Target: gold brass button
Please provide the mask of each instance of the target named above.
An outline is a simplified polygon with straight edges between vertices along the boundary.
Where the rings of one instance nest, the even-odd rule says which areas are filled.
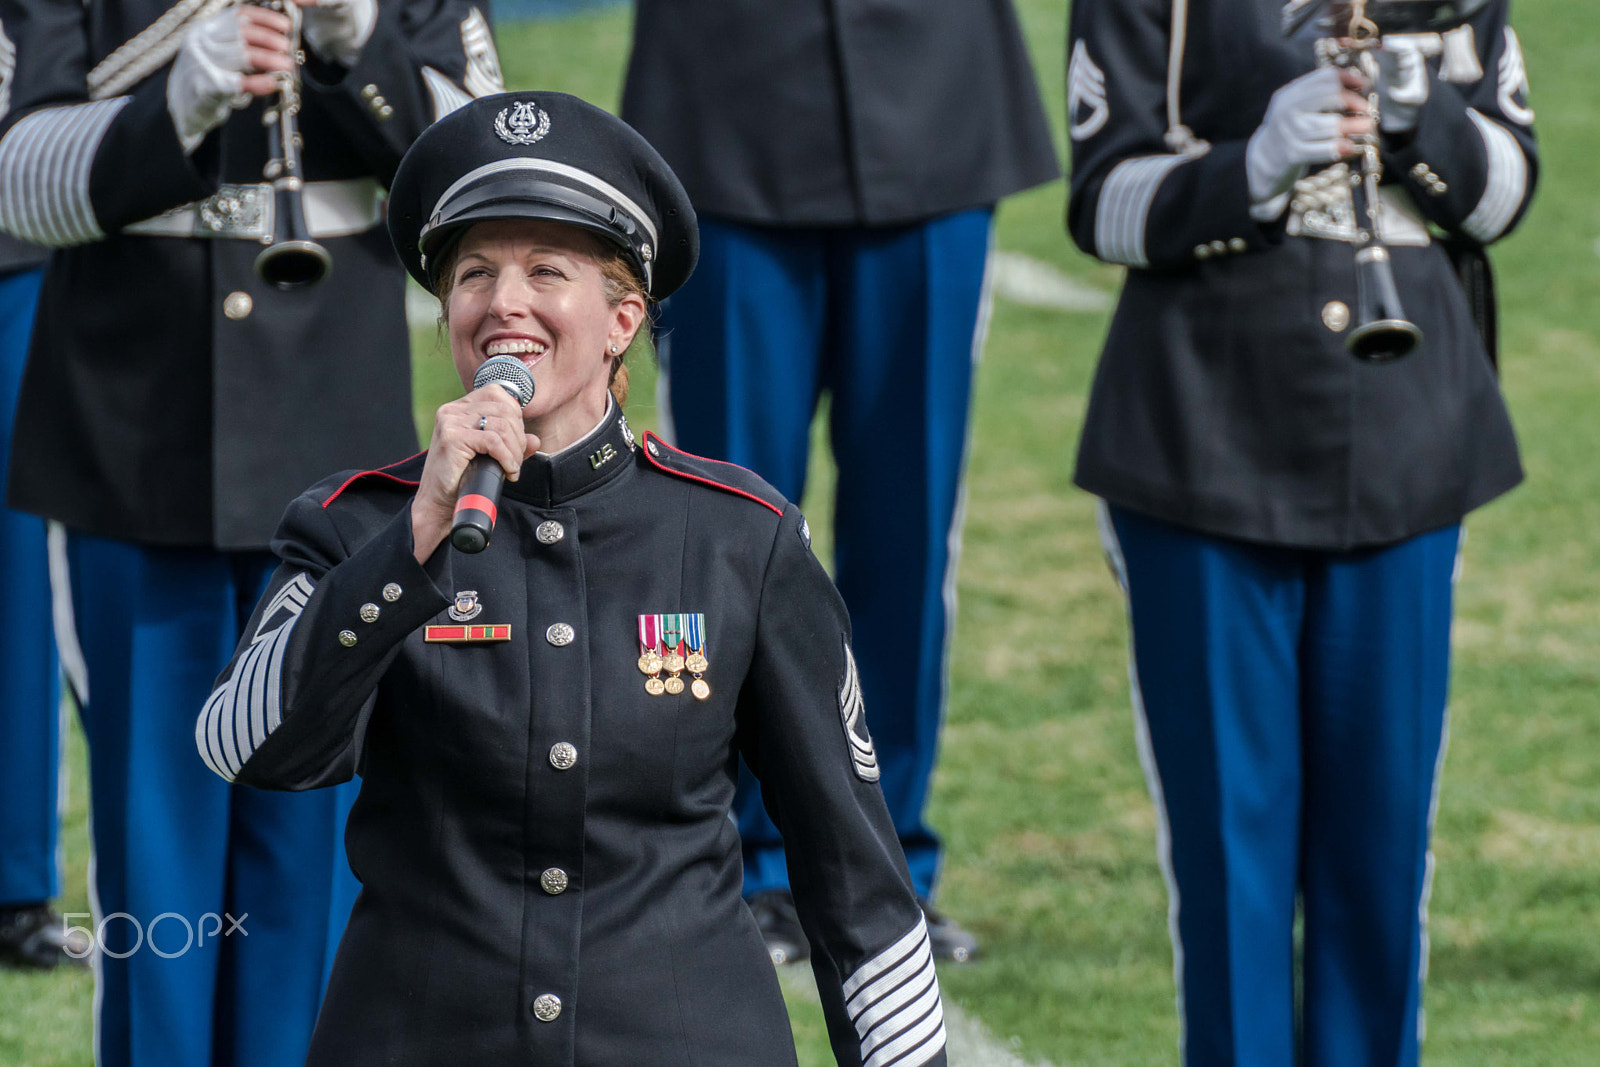
[[[360,94],[363,99],[370,101],[379,95],[379,90],[377,86],[369,83],[362,89]]]
[[[396,602],[401,598],[402,592],[401,586],[392,582],[385,585],[382,591],[383,599],[391,603]]]
[[[1236,237],[1229,240],[1228,245],[1231,252],[1238,253],[1242,253],[1248,250],[1248,243],[1242,238]]]
[[[1205,244],[1200,244],[1195,247],[1194,252],[1195,257],[1200,260],[1208,260],[1213,254],[1209,245]]]
[[[380,616],[380,608],[374,603],[365,603],[359,610],[359,616],[363,622],[370,623],[376,622]]]
[[[339,633],[338,638],[341,644],[346,647],[352,647],[357,644],[358,639],[356,634],[350,630],[343,630]]]
[[[562,1006],[560,999],[552,994],[543,994],[535,999],[533,1006],[533,1013],[540,1022],[551,1022],[558,1018],[561,1012]]]
[[[559,895],[567,889],[569,884],[569,877],[563,869],[553,867],[541,873],[540,882],[542,888],[548,895]]]
[[[550,626],[547,630],[546,636],[549,643],[557,647],[562,647],[572,643],[575,637],[575,631],[573,627],[564,623],[557,623]]]
[[[551,520],[540,523],[536,530],[536,539],[542,544],[549,545],[559,542],[564,536],[564,528],[561,523]]]
[[[1350,320],[1349,308],[1342,301],[1335,300],[1327,302],[1322,311],[1322,321],[1327,328],[1334,332],[1342,332],[1349,326]]]
[[[1215,240],[1210,243],[1211,250],[1217,255],[1223,255],[1227,253],[1228,249],[1226,242],[1219,240]]]
[[[253,300],[249,293],[241,291],[233,291],[225,299],[223,305],[223,311],[226,317],[232,320],[241,320],[249,316],[253,310]]]
[[[553,745],[549,753],[549,760],[552,766],[559,771],[568,770],[576,764],[578,757],[577,749],[571,743],[561,742]]]

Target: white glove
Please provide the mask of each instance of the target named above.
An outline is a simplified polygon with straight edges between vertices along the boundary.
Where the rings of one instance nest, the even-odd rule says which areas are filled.
[[[377,20],[377,0],[317,0],[302,8],[303,25],[302,33],[305,40],[317,54],[326,60],[340,63],[347,67],[353,66],[359,59],[361,50],[372,34]]]
[[[230,8],[194,25],[188,30],[167,82],[167,106],[185,153],[192,153],[210,131],[223,124],[235,108],[246,106],[252,98],[241,91],[241,78],[246,65],[246,51],[237,10]]]
[[[1387,133],[1409,133],[1417,128],[1421,109],[1429,99],[1430,81],[1426,58],[1414,41],[1396,36],[1384,39],[1383,48],[1376,53],[1379,75],[1376,80],[1380,99],[1380,128]]]
[[[1343,124],[1347,102],[1339,71],[1332,67],[1315,70],[1281,86],[1272,97],[1262,123],[1249,140],[1246,153],[1246,170],[1252,204],[1251,216],[1261,221],[1270,221],[1283,214],[1292,186],[1309,165],[1334,162],[1342,158],[1347,137]]]

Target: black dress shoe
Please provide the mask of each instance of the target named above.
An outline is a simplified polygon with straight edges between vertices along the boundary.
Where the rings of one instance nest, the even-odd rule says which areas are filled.
[[[944,914],[935,909],[928,899],[919,897],[918,902],[925,916],[930,940],[931,953],[936,960],[964,963],[976,957],[978,953],[978,943],[974,935]]]
[[[33,969],[49,969],[60,965],[86,967],[92,943],[79,931],[67,932],[60,916],[47,903],[20,907],[0,907],[0,966]]]
[[[760,930],[773,964],[778,965],[806,960],[810,955],[809,944],[801,926],[792,894],[787,890],[770,890],[753,895],[747,902]]]

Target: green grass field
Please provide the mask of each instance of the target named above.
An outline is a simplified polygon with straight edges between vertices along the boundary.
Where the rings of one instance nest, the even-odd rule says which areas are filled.
[[[1520,3],[1516,20],[1528,57],[1546,164],[1540,198],[1520,233],[1496,249],[1504,330],[1504,378],[1525,449],[1529,483],[1472,518],[1459,597],[1451,741],[1438,828],[1425,1062],[1436,1067],[1591,1065],[1600,1059],[1600,536],[1600,203],[1589,190],[1600,131],[1590,56],[1600,33],[1600,11],[1582,0]],[[953,686],[932,811],[950,846],[941,903],[984,938],[984,959],[940,972],[947,997],[1024,1060],[1062,1064],[1143,1067],[1174,1062],[1177,1028],[1152,813],[1135,755],[1128,701],[1123,608],[1099,555],[1091,500],[1069,484],[1075,439],[1106,316],[1052,312],[999,303],[979,377]],[[512,85],[567,90],[614,107],[630,29],[625,10],[501,30],[502,59]],[[0,1065],[88,1065],[91,984],[83,974],[25,975],[0,972]],[[1009,201],[1000,212],[998,246],[1047,261],[1073,276],[1111,290],[1118,275],[1073,251],[1060,230],[1064,191],[1060,182]],[[1065,0],[1021,0],[1035,61],[1060,132]],[[73,739],[73,805],[64,830],[69,867],[66,910],[85,911],[82,749]],[[419,425],[430,425],[432,407],[460,390],[431,332],[415,344]],[[832,1063],[803,974],[787,976],[804,1066]],[[636,426],[655,421],[649,354],[635,350],[630,415]],[[825,554],[829,464],[821,454],[806,506]]]

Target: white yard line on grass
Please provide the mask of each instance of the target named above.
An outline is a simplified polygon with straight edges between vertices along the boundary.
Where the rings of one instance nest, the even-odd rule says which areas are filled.
[[[1051,264],[1017,252],[996,251],[993,258],[994,290],[997,296],[1010,302],[1028,306],[1078,312],[1098,312],[1108,310],[1114,302],[1110,294],[1070,277]]]
[[[979,1019],[968,1014],[948,999],[943,1002],[947,1035],[947,1060],[951,1067],[1053,1067],[1046,1061],[1025,1061],[1006,1043],[995,1037]],[[803,963],[778,967],[781,984],[790,996],[817,1002],[814,977],[809,964]]]

